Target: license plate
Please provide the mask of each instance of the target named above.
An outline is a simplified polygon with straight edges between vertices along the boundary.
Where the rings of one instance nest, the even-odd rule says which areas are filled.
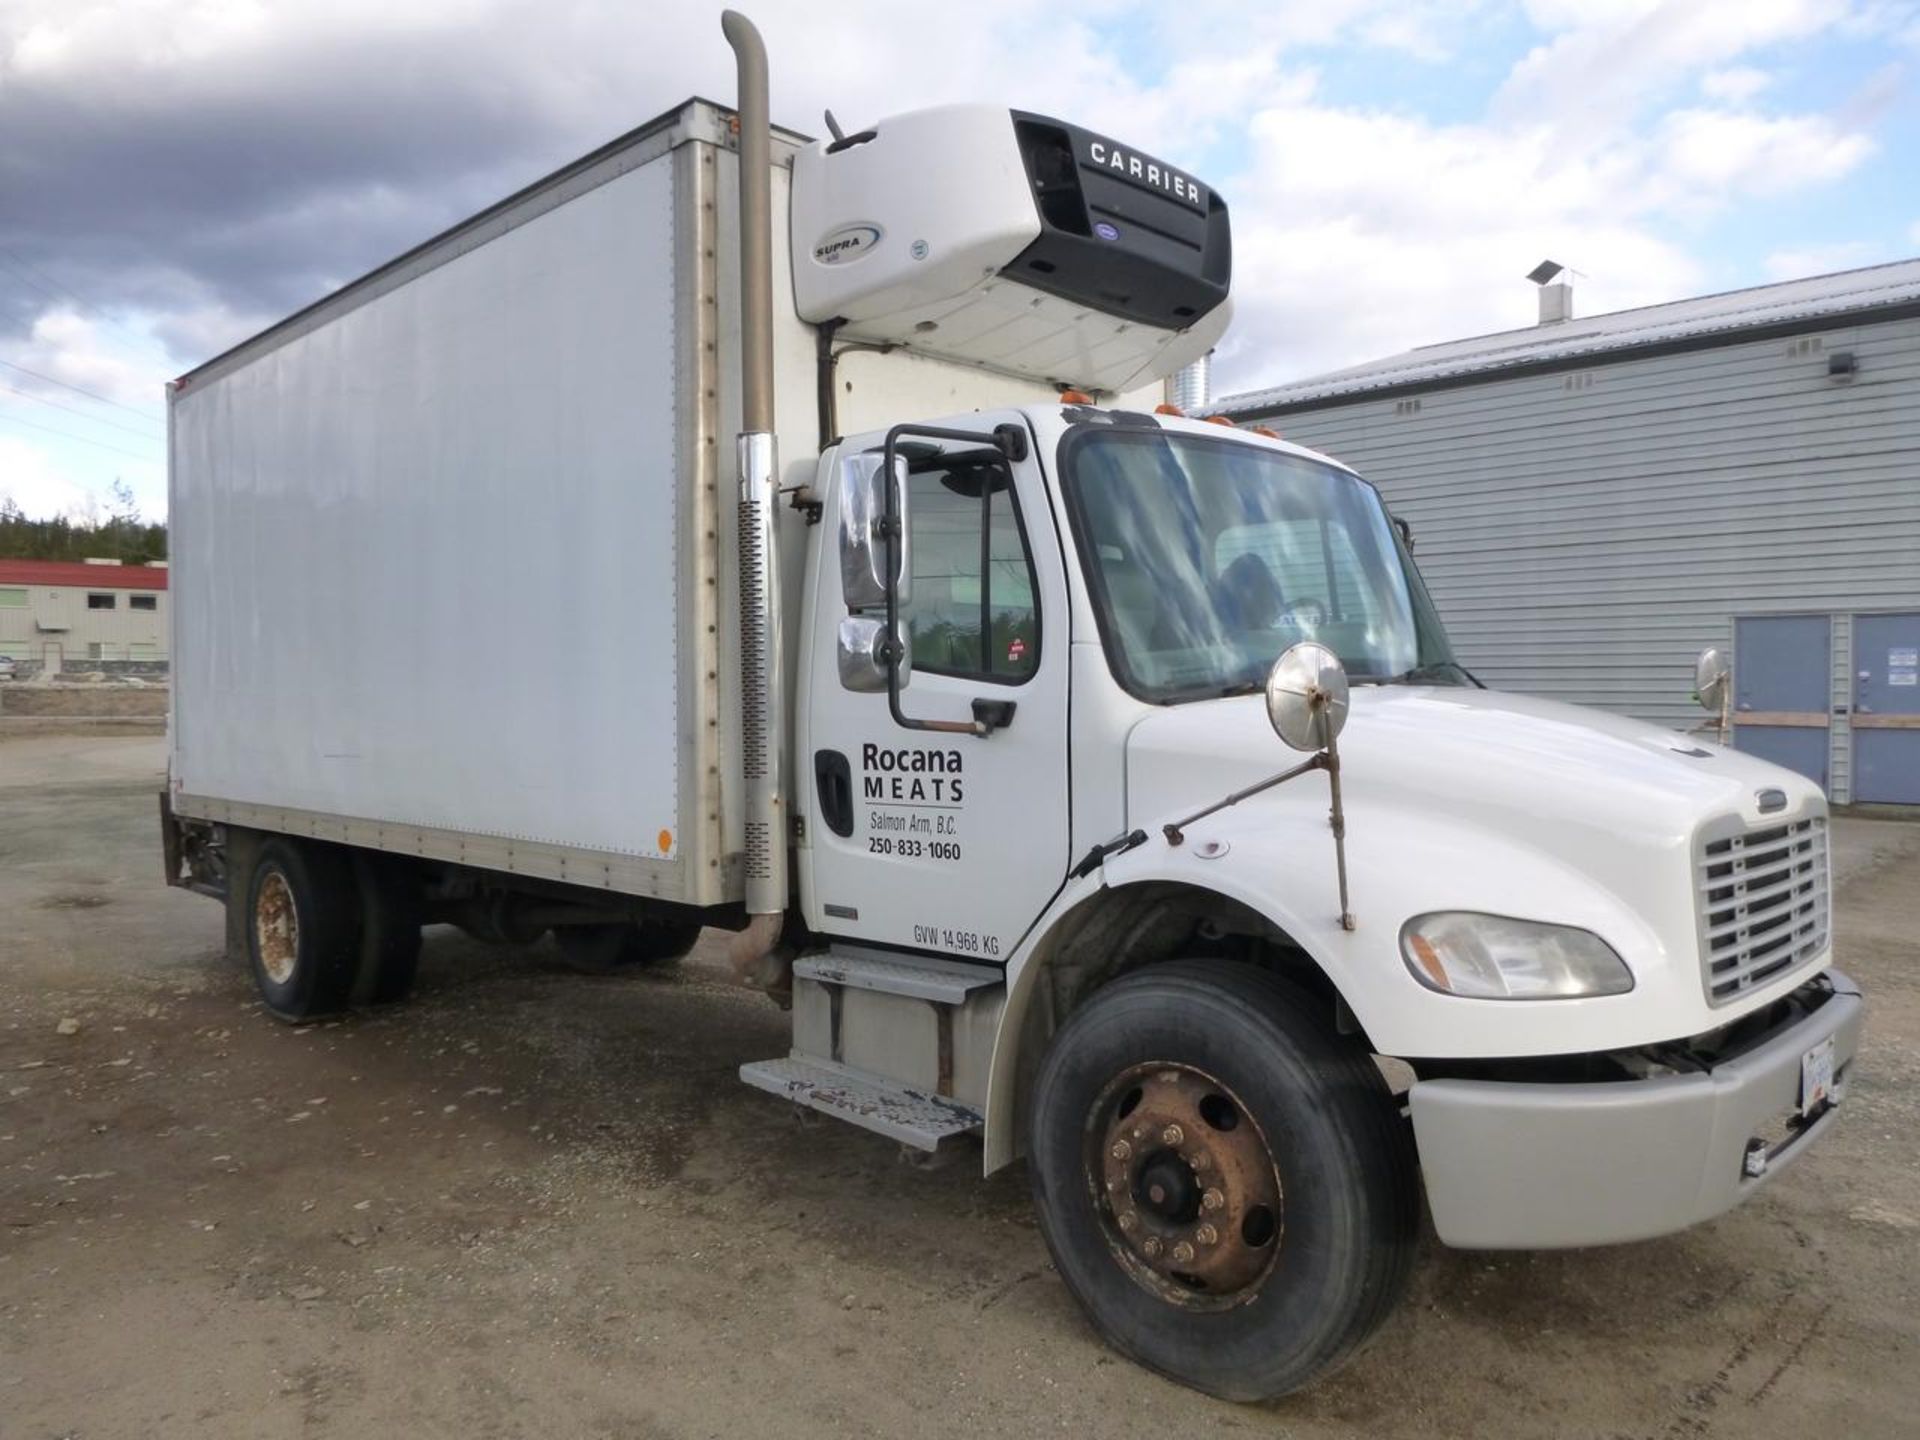
[[[1799,1109],[1803,1117],[1808,1116],[1831,1099],[1834,1074],[1834,1042],[1830,1036],[1803,1054]]]

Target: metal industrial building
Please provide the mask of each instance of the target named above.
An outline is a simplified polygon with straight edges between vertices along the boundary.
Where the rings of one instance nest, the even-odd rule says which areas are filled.
[[[1445,344],[1221,402],[1215,409],[1334,455],[1374,481],[1415,534],[1418,560],[1464,663],[1489,684],[1599,706],[1680,728],[1702,720],[1690,697],[1696,652],[1716,644],[1733,654],[1735,743],[1820,779],[1836,802],[1920,803],[1920,259],[1574,320],[1565,285],[1544,286],[1539,326]]]
[[[108,662],[165,662],[169,653],[168,571],[164,564],[135,566],[114,563],[0,559],[0,653],[19,662],[22,673],[49,673]]]

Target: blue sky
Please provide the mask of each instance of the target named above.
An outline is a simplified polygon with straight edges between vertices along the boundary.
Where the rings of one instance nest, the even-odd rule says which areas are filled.
[[[1546,255],[1580,270],[1575,306],[1585,314],[1920,254],[1920,0],[1195,0],[1068,9],[1013,0],[943,3],[763,1],[749,6],[771,44],[776,120],[817,134],[824,105],[852,123],[944,100],[994,100],[1089,124],[1188,168],[1227,195],[1235,216],[1236,321],[1215,362],[1218,390],[1251,389],[1438,341],[1530,323],[1534,298],[1522,275]],[[610,6],[581,0],[0,0],[0,489],[36,514],[83,507],[125,477],[149,513],[163,513],[162,382],[486,203],[694,92],[725,98],[732,82],[714,6]]]

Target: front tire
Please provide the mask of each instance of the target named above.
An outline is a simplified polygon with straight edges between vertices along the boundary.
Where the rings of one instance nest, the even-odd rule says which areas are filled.
[[[1028,1165],[1041,1228],[1060,1274],[1103,1339],[1143,1365],[1210,1394],[1239,1401],[1270,1399],[1297,1389],[1348,1359],[1383,1322],[1405,1288],[1416,1237],[1418,1201],[1411,1139],[1377,1068],[1364,1048],[1334,1035],[1313,1018],[1324,1006],[1299,989],[1247,964],[1176,962],[1139,971],[1102,989],[1068,1017],[1041,1064],[1032,1099]]]
[[[247,955],[257,988],[270,1013],[289,1023],[303,1023],[339,1012],[348,1004],[358,963],[359,899],[349,858],[334,848],[275,836],[258,844],[245,878],[243,921]]]

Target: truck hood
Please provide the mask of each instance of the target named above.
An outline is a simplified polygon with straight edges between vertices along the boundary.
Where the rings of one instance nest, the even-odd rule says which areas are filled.
[[[1760,791],[1784,791],[1787,814],[1824,803],[1818,787],[1802,776],[1712,742],[1611,714],[1528,696],[1459,687],[1357,686],[1352,691],[1349,721],[1339,740],[1345,794],[1350,811],[1431,811],[1464,825],[1488,825],[1511,837],[1517,828],[1549,827],[1556,835],[1579,829],[1631,844],[1686,842],[1702,818],[1739,813],[1758,820]],[[1128,824],[1161,823],[1171,811],[1200,806],[1299,761],[1268,727],[1262,697],[1252,696],[1169,708],[1143,719],[1130,734],[1128,749]],[[1283,788],[1318,789],[1315,806],[1325,808],[1325,780],[1303,777]]]
[[[1629,1047],[1704,1033],[1800,984],[1825,959],[1825,950],[1733,1003],[1714,1005],[1705,994],[1700,955],[1698,880],[1704,838],[1824,817],[1826,801],[1812,781],[1707,741],[1606,714],[1528,697],[1465,688],[1356,686],[1340,745],[1353,930],[1340,926],[1326,775],[1311,772],[1190,825],[1181,844],[1169,844],[1161,827],[1300,761],[1273,736],[1258,695],[1157,711],[1134,725],[1127,747],[1127,821],[1148,839],[1106,862],[1105,883],[1178,882],[1211,891],[1250,907],[1317,959],[1385,1054],[1469,1056],[1570,1053]],[[1411,917],[1437,911],[1479,912],[1584,928],[1610,944],[1636,977],[1632,993],[1534,1004],[1447,997],[1419,986],[1400,959],[1398,935]]]

